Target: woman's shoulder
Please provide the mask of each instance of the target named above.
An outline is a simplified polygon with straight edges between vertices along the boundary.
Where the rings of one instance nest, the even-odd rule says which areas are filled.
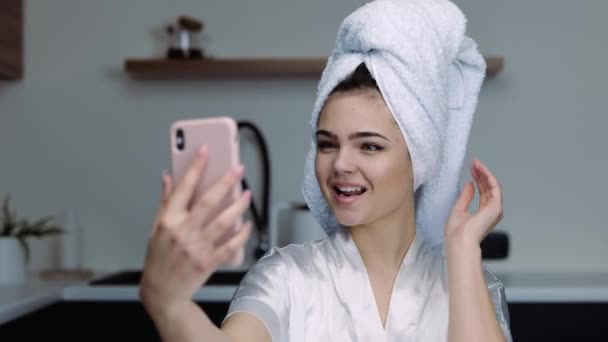
[[[299,244],[291,244],[280,247],[275,246],[254,264],[254,268],[280,267],[291,273],[295,272],[308,271],[315,265],[322,264],[327,261],[329,251],[330,251],[328,238],[310,241]]]

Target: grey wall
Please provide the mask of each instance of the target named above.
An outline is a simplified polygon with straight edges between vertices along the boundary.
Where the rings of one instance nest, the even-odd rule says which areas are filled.
[[[164,53],[157,37],[162,26],[184,12],[201,18],[207,23],[205,45],[212,55],[225,57],[281,56],[300,57],[329,55],[340,20],[362,1],[281,1],[277,0],[241,1],[122,1],[26,0],[26,74],[22,82],[0,82],[0,192],[12,191],[16,208],[24,215],[37,216],[73,208],[84,235],[84,262],[87,267],[106,269],[141,266],[145,245],[160,191],[160,171],[168,166],[168,126],[174,119],[225,114],[252,121],[261,126],[270,144],[274,177],[272,201],[299,200],[302,168],[308,140],[307,121],[315,93],[316,79],[251,80],[186,80],[144,81],[131,79],[121,70],[124,58],[154,56]],[[493,264],[495,270],[608,271],[608,230],[603,215],[606,205],[608,163],[603,148],[608,142],[602,133],[608,123],[606,87],[608,51],[603,33],[608,27],[602,15],[608,12],[608,2],[555,0],[551,2],[459,0],[459,4],[469,19],[469,33],[478,43],[483,53],[505,55],[507,69],[496,78],[488,80],[483,89],[471,137],[470,154],[483,160],[495,171],[505,188],[505,218],[499,228],[509,232],[513,241],[512,256],[508,261]],[[53,266],[52,240],[37,242],[32,269]],[[251,148],[243,147],[243,160],[254,169]]]

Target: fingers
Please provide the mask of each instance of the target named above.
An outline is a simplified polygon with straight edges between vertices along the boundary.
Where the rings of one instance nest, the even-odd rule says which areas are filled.
[[[464,187],[454,206],[454,211],[458,213],[467,212],[471,202],[474,197],[475,192],[473,182],[468,182]]]
[[[179,210],[185,210],[193,195],[202,176],[203,171],[207,163],[208,148],[205,144],[199,150],[197,155],[189,166],[183,177],[179,182],[172,197],[170,199],[168,205],[168,211],[173,212]]]
[[[481,172],[481,162],[478,160],[474,160],[472,163],[471,169],[471,173],[476,183],[479,190],[480,196],[486,193],[487,189],[487,184],[484,178],[484,176]]]
[[[485,189],[493,195],[497,195],[501,190],[501,187],[497,179],[491,172],[486,165],[478,161],[479,163],[480,173],[485,176],[484,177],[484,184],[488,187]]]
[[[173,190],[173,186],[171,176],[165,171],[163,171],[162,178],[162,203],[166,204],[168,201]]]
[[[251,190],[245,190],[239,199],[230,205],[227,209],[222,212],[210,223],[206,229],[201,232],[201,238],[214,243],[230,231],[230,229],[234,228],[236,223],[243,213],[248,209],[251,199]]]
[[[162,192],[161,196],[160,205],[155,218],[153,228],[150,234],[154,235],[158,228],[161,218],[164,213],[166,209],[167,204],[171,195],[173,186],[171,178],[169,174],[165,171],[163,171],[161,178]]]
[[[478,160],[475,160],[471,168],[472,174],[478,186],[480,196],[478,212],[474,215],[473,219],[482,225],[492,227],[500,221],[503,212],[502,195],[502,189],[496,178],[484,164]]]
[[[234,186],[239,182],[244,172],[244,166],[239,165],[225,175],[212,186],[208,191],[201,195],[197,202],[194,205],[192,209],[192,216],[195,223],[200,225],[211,219],[211,215],[217,211],[217,207],[223,200],[228,193],[233,190]]]
[[[480,195],[480,205],[487,203],[493,199],[501,200],[501,187],[496,178],[484,164],[478,160],[475,160],[472,165],[471,172],[478,186]]]
[[[248,209],[251,199],[251,190],[245,190],[237,200],[233,202],[210,222],[207,222],[210,211],[217,210],[220,201],[213,202],[209,201],[207,206],[200,206],[197,202],[195,211],[194,208],[186,225],[191,228],[185,234],[186,243],[190,246],[189,250],[194,252],[193,258],[195,266],[198,272],[208,272],[213,270],[219,265],[230,258],[230,255],[226,256],[226,253],[233,253],[238,250],[247,239],[249,235],[247,227],[251,225],[250,223],[243,225],[240,219],[244,211]],[[220,187],[234,185],[233,182],[224,181]],[[219,190],[210,196],[213,197],[217,196],[222,197]],[[231,177],[238,176],[238,173],[234,173]],[[235,227],[241,229],[235,230]],[[206,195],[212,191],[210,190]]]
[[[251,221],[243,224],[236,235],[231,238],[225,243],[218,247],[216,254],[216,258],[218,265],[223,263],[229,260],[232,256],[236,254],[241,247],[245,244],[249,237],[252,226]]]
[[[220,265],[229,259],[244,245],[249,237],[250,232],[252,225],[250,222],[240,224],[238,232],[223,243],[217,246],[208,240],[202,239],[193,244],[191,250],[194,251],[193,258],[193,263],[198,272],[209,272],[214,270]]]

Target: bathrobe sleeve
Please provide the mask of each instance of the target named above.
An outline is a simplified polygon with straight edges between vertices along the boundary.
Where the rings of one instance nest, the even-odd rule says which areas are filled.
[[[289,278],[287,272],[288,268],[285,260],[276,246],[254,264],[242,280],[233,297],[225,319],[238,312],[246,312],[255,315],[266,327],[274,342],[286,341],[289,312]]]
[[[506,338],[507,342],[513,342],[510,330],[509,312],[503,283],[497,278],[497,276],[484,265],[483,267],[484,275],[493,304],[497,320],[501,327]]]

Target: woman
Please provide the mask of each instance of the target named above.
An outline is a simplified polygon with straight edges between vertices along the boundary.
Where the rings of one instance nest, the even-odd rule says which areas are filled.
[[[481,263],[480,242],[502,217],[502,191],[497,180],[483,163],[474,160],[470,171],[480,195],[479,209],[471,215],[467,211],[476,189],[470,181],[454,201],[453,194],[468,135],[467,123],[474,110],[477,95],[458,97],[450,91],[429,94],[420,89],[440,89],[441,75],[452,72],[450,68],[412,72],[403,80],[396,79],[412,71],[408,53],[431,54],[427,41],[417,34],[408,42],[424,44],[404,52],[380,48],[365,39],[381,42],[383,38],[365,34],[375,20],[386,21],[393,14],[409,25],[406,31],[392,32],[401,40],[413,27],[434,30],[442,15],[462,19],[454,5],[442,0],[378,0],[351,14],[340,28],[337,45],[320,82],[318,98],[311,122],[314,132],[303,188],[308,205],[329,236],[325,239],[271,250],[252,267],[237,290],[220,331],[190,298],[219,266],[245,244],[251,227],[245,223],[240,233],[220,247],[213,244],[249,206],[249,191],[218,217],[208,217],[215,204],[243,175],[242,167],[229,173],[188,211],[187,204],[207,161],[204,148],[175,189],[168,176],[163,176],[163,199],[150,242],[141,288],[142,300],[165,341],[327,341],[510,341],[503,286]],[[471,43],[460,36],[464,44],[452,44],[455,49],[474,59],[459,59],[457,78],[448,78],[447,88],[479,89],[479,57]],[[448,37],[455,30],[447,26],[443,32],[432,32],[433,37]],[[424,63],[441,65],[446,62],[426,59]],[[450,55],[448,48],[432,58]]]

